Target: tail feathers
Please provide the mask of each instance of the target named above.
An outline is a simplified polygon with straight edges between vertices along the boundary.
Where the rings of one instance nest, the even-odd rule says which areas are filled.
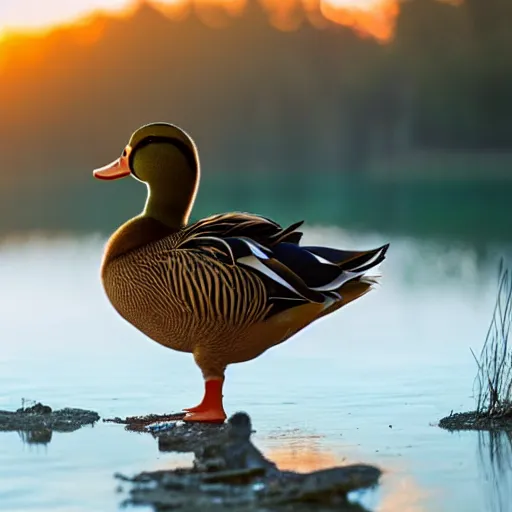
[[[379,280],[381,276],[382,275],[378,275],[366,276],[367,275],[360,277],[359,281],[368,285],[373,288],[375,286],[379,284]]]
[[[373,251],[369,251],[365,254],[349,262],[345,262],[339,267],[344,270],[356,272],[365,272],[377,266],[384,261],[387,251],[389,247],[389,243]]]
[[[333,292],[339,295],[341,299],[333,303],[324,310],[318,317],[319,318],[327,315],[356,300],[370,292],[379,282],[379,275],[371,275],[373,276],[363,275],[354,279],[344,283],[337,289]],[[371,267],[375,266],[385,258],[385,254],[388,248],[388,244],[381,249],[384,253],[384,254],[380,254],[376,261],[379,261]]]
[[[371,291],[371,290],[376,283],[376,279],[364,277],[357,280],[354,280],[344,284],[337,292],[341,295],[341,300],[338,300],[322,311],[318,318],[325,316],[335,311],[361,297]]]
[[[376,266],[384,260],[388,245],[368,251],[351,252],[321,247],[304,247],[288,242],[277,243],[271,250],[260,247],[252,240],[240,238],[239,242],[246,246],[245,252],[235,246],[234,240],[225,237],[224,242],[229,243],[232,252],[239,255],[236,259],[237,263],[255,271],[264,279],[270,298],[275,301],[286,301],[286,308],[290,307],[291,301],[299,301],[323,304],[326,311],[336,309],[369,291],[376,282],[374,278],[364,275],[367,271]],[[351,282],[355,285],[348,286]]]
[[[335,278],[323,283],[319,286],[311,286],[312,290],[323,292],[339,291],[346,283],[362,278],[367,271],[381,263],[385,259],[385,255],[389,245],[385,245],[377,249],[356,253],[351,253],[347,255],[347,251],[336,251],[331,249],[321,250],[325,248],[305,248],[312,256],[317,258],[320,264],[319,266],[335,269],[336,274]],[[342,252],[344,253],[344,259],[335,263],[336,259],[333,257],[339,257]],[[323,257],[329,253],[333,261],[329,261]],[[322,252],[324,256],[320,256],[312,251],[318,252]]]
[[[367,251],[346,251],[323,247],[303,247],[309,252],[315,256],[319,262],[324,263],[337,265],[340,270],[354,272],[364,272],[369,269],[376,266],[382,262],[385,258],[386,253],[389,247],[389,243],[376,249]]]

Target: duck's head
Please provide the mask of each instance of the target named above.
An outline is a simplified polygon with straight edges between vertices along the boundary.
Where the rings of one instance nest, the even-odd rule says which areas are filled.
[[[148,186],[148,197],[144,214],[176,227],[175,224],[186,225],[196,194],[200,176],[198,152],[193,140],[185,131],[174,125],[167,123],[153,123],[141,127],[133,133],[121,156],[111,163],[93,171],[94,177],[103,180],[114,180],[131,175]]]

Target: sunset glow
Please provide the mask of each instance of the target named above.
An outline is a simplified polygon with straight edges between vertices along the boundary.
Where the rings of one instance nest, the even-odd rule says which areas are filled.
[[[299,436],[295,439],[285,438],[289,443],[282,443],[280,447],[266,450],[265,454],[268,458],[276,463],[281,470],[296,471],[300,473],[310,472],[337,466],[342,466],[360,463],[362,455],[352,448],[345,448],[342,455],[337,455],[313,438],[301,433],[304,437]],[[378,508],[379,512],[427,512],[423,505],[432,493],[427,491],[418,484],[413,477],[407,475],[408,469],[401,463],[396,462],[392,463],[388,459],[386,471],[381,480],[383,487],[382,500]]]
[[[127,0],[75,0],[71,2],[68,0],[45,0],[45,3],[38,0],[13,0],[0,3],[0,32],[13,30],[14,31],[36,29],[41,29],[62,23],[71,22],[96,11],[106,11],[114,12],[126,9],[128,4]]]
[[[326,0],[321,3],[321,12],[325,18],[343,25],[351,26],[359,32],[369,34],[380,40],[387,40],[392,36],[394,28],[394,21],[398,15],[399,11],[399,6],[397,0]]]
[[[317,19],[319,11],[323,18],[345,25],[353,26],[357,30],[383,40],[388,39],[392,33],[394,20],[398,12],[398,0],[261,0],[262,5],[269,11],[270,21],[278,28],[289,31],[297,27],[292,13],[301,2],[308,12],[315,13]],[[141,0],[44,0],[3,0],[0,4],[0,40],[10,33],[18,33],[48,30],[58,25],[74,23],[97,12],[122,15],[129,14]],[[237,15],[243,8],[246,0],[194,0],[197,5],[221,5],[230,15]],[[176,11],[172,8],[182,8],[192,0],[149,0],[153,5],[166,13]]]

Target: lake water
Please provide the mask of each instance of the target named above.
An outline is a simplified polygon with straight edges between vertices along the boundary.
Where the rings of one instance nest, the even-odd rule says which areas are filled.
[[[494,465],[488,437],[471,432],[451,434],[436,427],[439,419],[453,411],[473,409],[472,384],[477,369],[469,348],[478,353],[484,341],[494,305],[499,248],[495,249],[496,258],[483,261],[468,247],[391,238],[391,248],[382,269],[382,284],[374,292],[304,331],[300,335],[251,362],[228,368],[224,403],[228,414],[244,409],[251,415],[255,429],[254,442],[283,468],[308,470],[345,462],[365,462],[379,465],[385,472],[379,489],[355,497],[371,510],[381,512],[505,512],[512,496],[512,470]],[[172,412],[200,401],[203,380],[190,355],[173,352],[152,342],[122,320],[107,302],[100,284],[98,272],[104,238],[51,237],[5,238],[0,248],[0,409],[17,409],[24,399],[41,401],[55,408],[70,406],[95,410],[103,417]],[[158,452],[157,442],[149,435],[128,433],[120,426],[101,422],[73,433],[55,433],[46,446],[24,444],[18,433],[0,433],[0,511],[90,512],[116,510],[127,494],[118,492],[114,472],[128,474],[189,463],[190,457]],[[379,235],[359,237],[332,228],[309,228],[305,241],[349,248],[369,248],[388,240]],[[497,444],[504,450],[511,447],[500,437]]]

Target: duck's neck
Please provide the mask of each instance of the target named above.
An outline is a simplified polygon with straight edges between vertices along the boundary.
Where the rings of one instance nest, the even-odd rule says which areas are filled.
[[[145,207],[142,213],[143,217],[156,219],[173,230],[181,229],[187,225],[194,202],[198,186],[198,177],[195,182],[187,185],[174,183],[174,185],[156,184],[148,185],[148,193]]]
[[[124,224],[111,236],[107,243],[102,264],[102,273],[106,270],[108,264],[117,258],[137,249],[170,235],[176,231],[170,228],[166,225],[153,218],[140,216],[137,216]]]

